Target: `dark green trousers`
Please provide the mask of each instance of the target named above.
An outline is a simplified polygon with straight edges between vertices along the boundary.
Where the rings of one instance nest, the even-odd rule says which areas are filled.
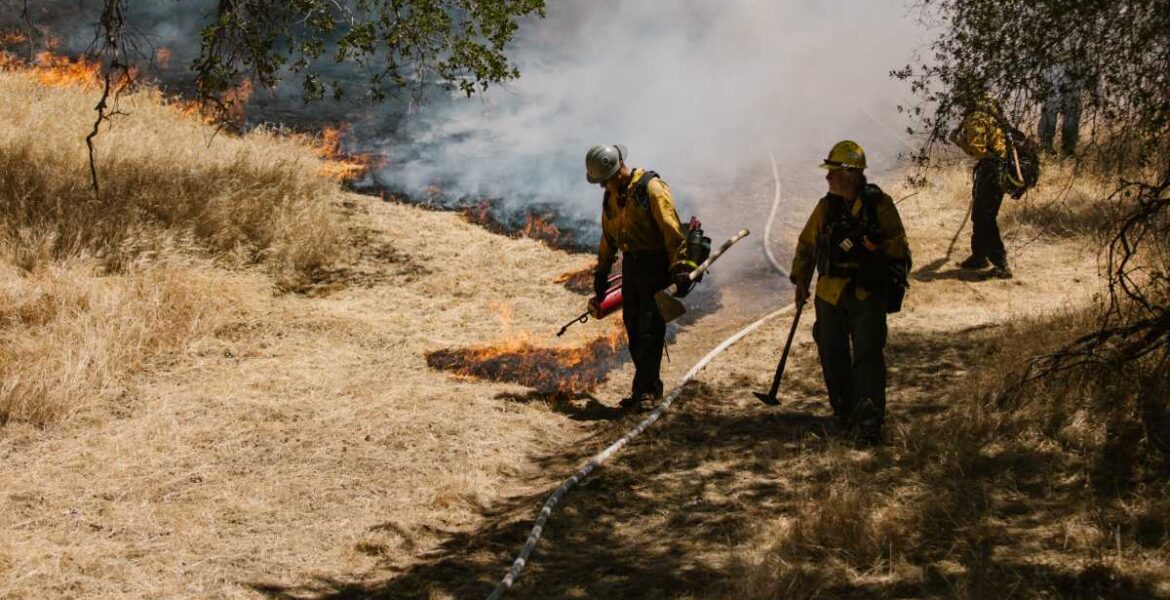
[[[632,391],[632,397],[647,393],[661,398],[663,391],[663,383],[660,378],[661,363],[665,344],[666,324],[658,309],[655,299],[656,293],[670,284],[668,255],[664,251],[624,252],[622,262],[623,321],[626,329],[629,349],[635,369]]]
[[[816,320],[813,330],[831,406],[839,421],[846,423],[856,420],[864,427],[878,430],[884,420],[885,407],[886,367],[883,352],[887,337],[885,298],[879,294],[871,294],[864,300],[857,299],[851,284],[844,292],[836,306],[820,298],[815,299]]]

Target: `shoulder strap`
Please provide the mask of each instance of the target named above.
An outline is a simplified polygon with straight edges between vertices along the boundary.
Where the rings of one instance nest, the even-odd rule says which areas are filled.
[[[651,181],[659,176],[655,171],[645,170],[634,189],[634,197],[640,207],[648,211],[650,210],[650,201],[648,187]]]
[[[867,184],[863,192],[863,208],[866,212],[867,216],[866,218],[870,226],[878,227],[880,222],[878,218],[878,205],[885,195],[883,191],[877,185],[871,184]]]

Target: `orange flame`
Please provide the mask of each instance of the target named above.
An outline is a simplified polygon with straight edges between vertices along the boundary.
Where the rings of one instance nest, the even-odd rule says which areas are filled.
[[[315,154],[324,160],[317,174],[340,181],[350,181],[361,177],[371,169],[385,164],[385,158],[376,159],[372,154],[350,154],[342,151],[342,142],[349,126],[344,126],[337,127],[327,126],[322,129],[319,139],[314,143]]]
[[[27,36],[23,33],[19,31],[9,31],[5,32],[0,32],[0,45],[12,45],[21,44],[27,42],[28,40]]]
[[[596,268],[596,263],[587,266],[581,269],[563,273],[555,278],[554,282],[562,285],[571,291],[583,294],[592,294],[593,290],[593,275]]]
[[[526,237],[541,240],[555,241],[561,237],[562,233],[556,226],[549,222],[541,215],[529,214],[526,218],[525,225],[520,232]]]
[[[229,120],[235,123],[243,123],[244,119],[246,106],[254,92],[254,85],[251,79],[243,79],[236,87],[227,89],[222,96],[223,103]]]
[[[165,69],[169,67],[172,56],[172,50],[166,47],[160,47],[156,49],[155,56],[155,60],[158,66]]]
[[[15,70],[23,67],[23,63],[14,56],[4,51],[0,50],[0,71],[6,71]]]
[[[12,54],[0,50],[0,69],[20,72],[33,78],[43,85],[55,87],[72,87],[95,88],[104,85],[101,62],[84,57],[73,58],[56,55],[49,51],[42,51],[36,54],[31,63],[25,61]],[[137,73],[136,69],[131,69],[117,80],[119,91],[129,85],[135,80]],[[50,46],[55,41],[50,39]]]
[[[456,350],[442,350],[430,353],[425,357],[430,367],[454,372],[457,376],[518,383],[558,398],[564,398],[593,389],[606,380],[608,371],[618,365],[624,340],[624,331],[616,319],[608,334],[595,339],[578,348],[538,347],[532,344],[527,333],[511,336],[500,344]]]
[[[77,86],[84,87],[96,87],[101,85],[100,64],[83,57],[76,59],[54,55],[50,52],[44,51],[37,54],[35,58],[35,69],[34,74],[38,81],[46,86],[63,87]]]

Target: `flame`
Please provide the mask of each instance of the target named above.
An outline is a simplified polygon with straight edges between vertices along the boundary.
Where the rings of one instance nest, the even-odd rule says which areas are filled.
[[[491,230],[496,225],[495,220],[490,216],[491,203],[487,200],[481,200],[478,202],[468,206],[463,209],[466,218],[471,222],[477,225],[483,226]]]
[[[562,285],[571,291],[582,294],[593,294],[593,275],[596,268],[596,263],[587,266],[581,269],[563,273],[555,278],[554,282]]]
[[[222,96],[223,105],[226,112],[226,116],[231,122],[238,123],[243,123],[244,121],[246,106],[254,92],[254,85],[251,79],[245,78],[236,87],[227,89]]]
[[[13,30],[15,31],[10,31],[0,32],[0,45],[15,45],[24,43],[28,41],[28,37],[22,32]]]
[[[350,154],[342,151],[342,141],[348,130],[348,126],[344,125],[339,127],[327,126],[323,128],[318,139],[313,145],[315,152],[324,161],[318,171],[319,175],[342,181],[350,181],[361,177],[372,168],[382,166],[387,162],[384,157],[377,158],[368,153]]]
[[[155,61],[158,66],[165,69],[169,67],[172,56],[172,50],[167,47],[158,47],[155,52]]]
[[[40,83],[48,86],[59,87],[77,86],[82,87],[96,87],[101,85],[100,64],[83,57],[72,59],[68,57],[54,55],[50,52],[44,51],[35,55],[35,64],[34,75]]]
[[[101,62],[82,56],[77,58],[55,55],[49,50],[38,52],[30,63],[12,54],[0,50],[0,69],[20,72],[30,76],[45,86],[96,88],[104,85]],[[136,69],[131,69],[118,79],[119,91],[133,82],[137,75]],[[50,38],[46,45],[53,47],[60,42]]]
[[[545,219],[544,215],[528,214],[524,226],[521,230],[522,235],[534,239],[554,242],[560,239],[564,234],[553,224]]]
[[[596,338],[583,346],[574,348],[552,347],[538,347],[532,343],[529,334],[522,332],[494,345],[432,352],[425,357],[430,367],[454,372],[458,376],[521,384],[557,398],[567,398],[579,393],[590,391],[605,381],[609,370],[619,365],[625,338],[620,322],[615,320],[608,334]]]

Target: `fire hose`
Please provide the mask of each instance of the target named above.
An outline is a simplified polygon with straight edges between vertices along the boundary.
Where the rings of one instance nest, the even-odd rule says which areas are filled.
[[[599,453],[594,455],[552,493],[542,507],[524,545],[508,572],[489,596],[487,600],[499,600],[520,576],[537,544],[553,509],[573,487],[606,462],[632,440],[658,421],[680,395],[684,387],[711,361],[728,348],[773,318],[786,314],[795,308],[795,304],[789,304],[757,319],[720,343],[688,370],[657,407],[635,427],[627,431],[623,436]],[[775,159],[771,156],[775,188],[774,201],[771,214],[774,218],[780,200],[779,179]],[[768,250],[767,239],[772,217],[765,231],[765,249],[771,264],[787,277],[787,271],[783,269]]]

